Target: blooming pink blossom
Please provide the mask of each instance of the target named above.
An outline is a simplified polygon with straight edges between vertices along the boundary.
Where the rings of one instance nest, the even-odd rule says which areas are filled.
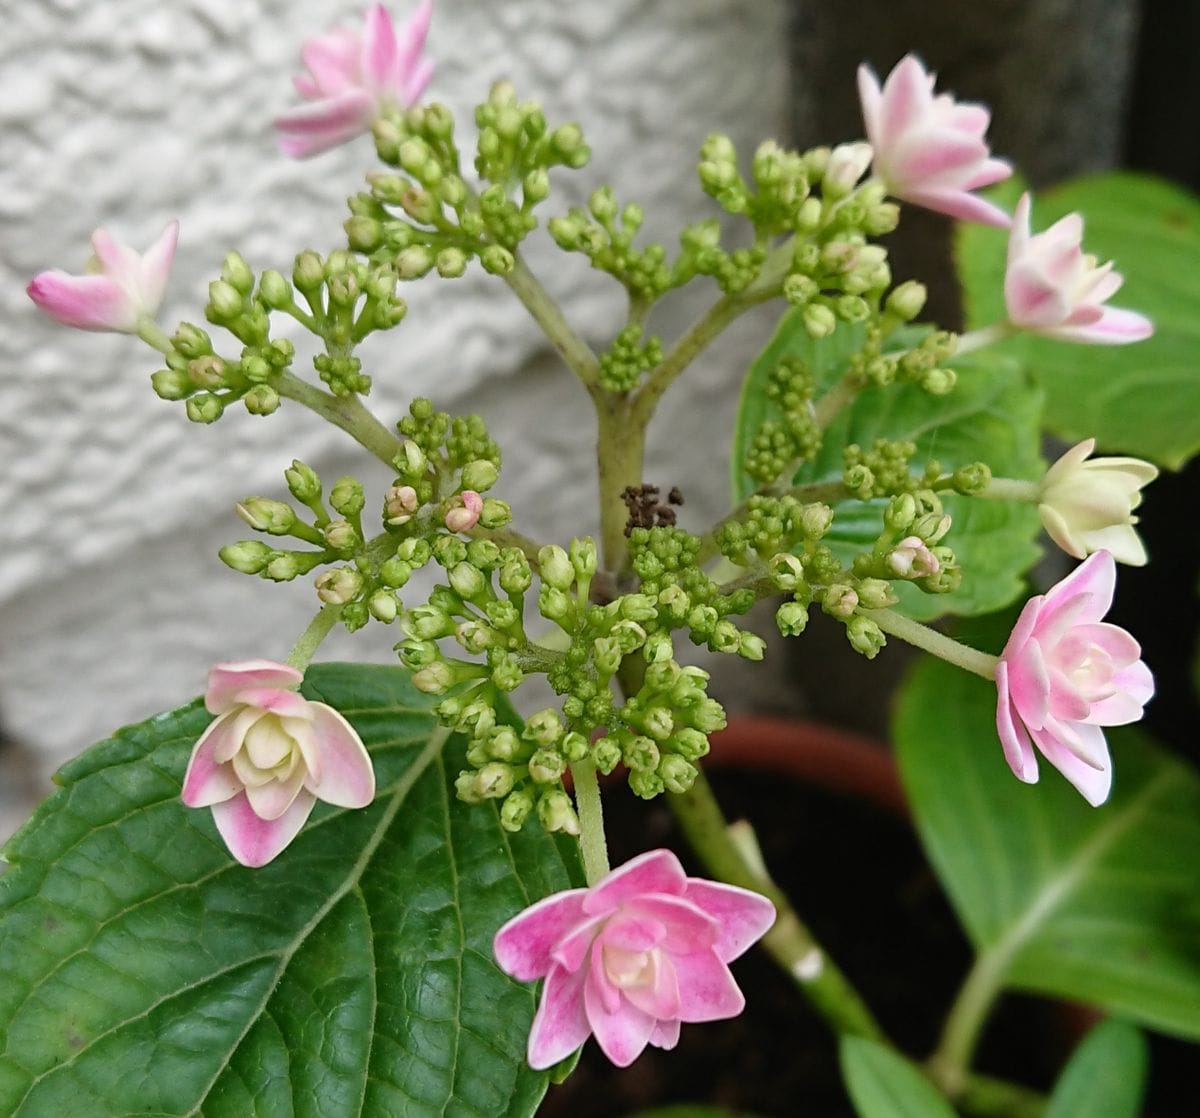
[[[1115,563],[1109,552],[1099,550],[1045,594],[1032,598],[1024,608],[995,667],[998,693],[997,728],[1009,766],[1019,779],[1032,783],[1039,778],[1034,746],[1096,807],[1108,798],[1112,778],[1110,757],[1102,727],[1136,722],[1154,691],[1152,675],[1140,657],[1140,646],[1125,629],[1101,621],[1111,604],[1115,583]]]
[[[162,300],[176,248],[179,226],[177,221],[171,221],[147,251],[142,255],[115,240],[102,228],[91,236],[94,255],[88,263],[85,275],[73,275],[58,269],[40,272],[27,286],[27,293],[43,312],[63,324],[86,330],[136,333],[142,320],[153,318]]]
[[[867,135],[874,152],[874,174],[884,182],[893,197],[961,219],[1008,227],[1010,220],[1005,212],[970,192],[1008,178],[1013,170],[1007,161],[992,158],[984,137],[991,113],[983,105],[956,102],[949,94],[933,95],[935,77],[910,53],[895,66],[881,88],[873,71],[864,64],[858,70],[859,93]]]
[[[432,14],[432,0],[422,0],[413,16],[397,31],[385,6],[377,3],[370,8],[362,32],[345,28],[307,40],[300,55],[308,73],[296,77],[293,84],[308,103],[288,111],[274,122],[281,134],[280,145],[285,154],[299,158],[315,155],[369,130],[386,107],[407,108],[416,102],[431,79],[434,63],[421,56]]]
[[[445,517],[445,525],[449,531],[457,533],[467,532],[477,524],[483,509],[483,499],[478,492],[471,490],[463,490],[460,495],[461,503],[448,510]]]
[[[1089,457],[1095,446],[1095,439],[1087,439],[1071,448],[1049,468],[1040,486],[1038,510],[1046,531],[1060,548],[1077,559],[1099,550],[1108,550],[1117,562],[1138,566],[1145,565],[1147,558],[1145,547],[1134,527],[1138,519],[1133,513],[1141,501],[1141,489],[1158,476],[1158,469],[1149,462],[1130,457]]]
[[[518,980],[546,979],[528,1042],[528,1061],[533,1068],[548,1068],[578,1049],[593,1032],[604,1054],[617,1066],[628,1066],[649,1044],[668,1049],[677,1044],[681,1022],[699,1022],[736,1017],[744,1007],[744,998],[727,966],[767,931],[776,917],[772,903],[758,894],[732,886],[686,876],[676,856],[665,849],[639,855],[589,888],[560,892],[538,902],[505,924],[495,936],[494,952],[501,968]]]
[[[303,674],[289,666],[265,660],[218,664],[211,670],[205,700],[208,711],[217,716],[196,742],[183,783],[182,800],[188,807],[212,807],[215,824],[233,856],[244,865],[256,867],[271,861],[288,845],[306,821],[317,799],[342,807],[362,808],[374,799],[375,781],[371,761],[358,734],[340,714],[325,704],[307,700],[295,691]]]
[[[1062,340],[1096,344],[1125,344],[1145,339],[1153,333],[1153,325],[1145,316],[1129,310],[1103,305],[1120,288],[1123,279],[1110,262],[1097,266],[1096,257],[1082,253],[1083,218],[1077,213],[1068,214],[1042,233],[1030,235],[1030,195],[1023,194],[1014,214],[1008,249],[1004,290],[1008,321],[1020,329]]]

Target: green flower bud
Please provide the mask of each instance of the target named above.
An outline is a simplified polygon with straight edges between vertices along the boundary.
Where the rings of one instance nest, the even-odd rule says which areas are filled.
[[[362,484],[350,476],[344,476],[336,482],[330,492],[329,501],[335,511],[344,516],[350,517],[357,516],[363,509],[365,502]]]
[[[865,609],[883,609],[895,604],[898,600],[887,581],[875,578],[860,579],[857,589],[860,603]]]
[[[853,587],[843,583],[833,583],[824,590],[821,602],[823,610],[832,616],[842,619],[847,619],[853,615],[859,604],[858,594]]]
[[[384,228],[380,221],[367,215],[355,215],[346,220],[343,227],[347,235],[347,242],[351,248],[358,252],[369,253],[375,251],[383,243]]]
[[[691,597],[679,586],[672,584],[663,588],[658,596],[659,616],[676,624],[682,621],[690,611],[692,607]]]
[[[498,468],[490,461],[486,459],[478,459],[467,463],[463,468],[461,474],[461,488],[481,493],[491,488],[495,483],[499,475]]]
[[[656,604],[653,598],[646,594],[637,593],[624,595],[619,601],[619,611],[622,619],[633,621],[644,621],[654,619],[657,615]]]
[[[519,628],[521,617],[520,611],[509,601],[497,598],[483,602],[484,611],[493,627],[504,632]]]
[[[415,279],[425,275],[434,265],[434,256],[429,249],[421,245],[412,245],[402,250],[396,257],[395,262],[396,272],[401,279],[406,280]]]
[[[820,291],[819,285],[809,277],[799,273],[793,273],[784,278],[782,292],[786,300],[793,306],[806,306]]]
[[[417,537],[411,537],[404,540],[397,546],[396,557],[415,568],[421,567],[427,564],[432,557],[432,548],[427,540]]]
[[[505,276],[511,273],[515,266],[515,259],[509,250],[500,245],[492,244],[484,248],[480,254],[480,261],[486,271],[494,275]]]
[[[955,471],[952,478],[952,483],[956,492],[968,496],[977,496],[986,490],[992,479],[992,473],[989,467],[984,462],[975,462],[964,466]]]
[[[597,739],[590,747],[591,758],[599,771],[605,775],[610,774],[621,760],[622,754],[621,746],[615,737],[608,735]]]
[[[463,710],[457,728],[462,731],[472,736],[478,737],[486,735],[491,731],[495,724],[495,709],[490,703],[482,699],[476,699],[467,705]]]
[[[611,637],[616,640],[622,655],[628,655],[644,645],[647,635],[641,625],[631,621],[621,621],[614,625],[610,633]]]
[[[187,400],[185,407],[188,419],[194,422],[208,424],[216,421],[222,415],[224,408],[222,400],[216,396],[209,393],[201,393]]]
[[[520,789],[510,793],[504,800],[500,808],[499,816],[501,825],[506,831],[515,832],[519,831],[533,809],[534,803],[534,797],[532,791]]]
[[[457,798],[461,801],[468,804],[478,804],[483,802],[483,798],[478,789],[478,775],[476,771],[463,771],[455,778],[455,790]]]
[[[870,308],[864,299],[857,295],[844,295],[837,298],[834,306],[835,314],[842,320],[849,323],[856,323],[865,321],[870,315]]]
[[[482,527],[492,530],[503,527],[512,521],[511,509],[507,502],[485,497],[479,523]]]
[[[766,650],[766,643],[759,635],[749,632],[741,632],[737,651],[740,656],[751,661],[760,661],[764,659]]]
[[[244,540],[222,547],[219,552],[220,559],[233,570],[246,574],[258,574],[264,569],[275,552],[268,545],[256,540]]]
[[[311,250],[307,250],[297,255],[294,264],[292,280],[297,289],[307,294],[314,293],[322,287],[325,279],[324,268],[320,256]]]
[[[476,779],[476,788],[481,799],[503,799],[513,790],[514,780],[512,767],[501,762],[490,762],[479,769]]]
[[[526,722],[521,736],[538,746],[549,747],[556,745],[565,733],[559,713],[550,707],[534,714]]]
[[[573,538],[570,545],[569,552],[570,560],[577,576],[582,581],[588,580],[593,577],[597,569],[598,559],[597,549],[595,541],[592,537]]]
[[[371,596],[368,602],[368,608],[372,616],[386,624],[395,620],[399,610],[399,604],[394,594],[385,589],[379,589]]]
[[[514,549],[506,554],[499,571],[498,579],[501,587],[505,593],[517,595],[522,594],[529,589],[532,582],[532,574],[528,561],[522,553]]]
[[[587,739],[583,734],[573,731],[565,735],[560,746],[563,756],[571,763],[581,761],[588,756],[590,747]]]
[[[921,388],[932,396],[943,396],[949,394],[955,386],[957,379],[957,375],[953,369],[936,367],[929,370],[920,381]]]
[[[491,678],[496,687],[507,693],[516,689],[524,679],[524,674],[514,658],[506,654],[495,657],[494,661],[491,665]]]
[[[186,359],[192,359],[212,354],[212,346],[210,337],[206,331],[193,324],[185,322],[180,324],[175,334],[171,339],[173,348]]]
[[[154,392],[162,399],[170,401],[184,400],[193,390],[193,383],[187,373],[180,370],[164,369],[154,372],[151,376],[151,382]]]
[[[495,568],[500,561],[501,553],[499,546],[492,540],[481,539],[468,542],[466,550],[467,560],[475,566],[486,572]]]
[[[259,283],[259,297],[267,306],[273,309],[281,309],[291,306],[293,301],[291,284],[280,272],[274,269],[268,269],[262,273]]]
[[[648,665],[656,665],[660,663],[673,661],[674,655],[673,643],[668,632],[659,630],[648,635],[643,648],[643,657]]]
[[[886,507],[884,513],[884,523],[887,528],[893,531],[907,531],[914,523],[917,513],[917,506],[915,498],[911,493],[902,493],[892,498]]]
[[[803,202],[798,210],[796,224],[798,229],[802,232],[814,232],[820,227],[823,213],[822,201],[816,197],[809,197]]]
[[[323,561],[323,553],[317,552],[307,556],[302,556],[293,552],[284,552],[274,556],[263,570],[264,577],[277,582],[289,581],[307,572]]]
[[[717,612],[713,607],[706,605],[700,605],[690,611],[686,620],[688,626],[694,637],[701,637],[707,639],[712,633],[719,619]]]
[[[537,805],[537,812],[539,820],[545,830],[552,833],[559,832],[577,836],[580,832],[579,821],[569,797],[560,789],[552,789],[542,794]]]
[[[263,416],[270,415],[279,408],[281,402],[278,392],[270,386],[265,384],[258,384],[243,396],[243,403],[247,411],[253,415]]]
[[[531,204],[535,204],[544,200],[550,194],[550,182],[548,174],[544,168],[535,168],[526,175],[522,185],[524,199]]]
[[[827,305],[816,303],[809,303],[802,310],[802,320],[805,332],[816,341],[833,333],[836,328],[837,320],[833,311]]]
[[[359,534],[353,526],[345,519],[339,519],[330,522],[321,531],[324,539],[329,548],[340,553],[347,554],[351,552],[362,542]]]
[[[251,497],[235,506],[237,514],[250,526],[256,530],[275,535],[287,535],[296,523],[296,515],[293,509],[285,503],[263,497]]]
[[[645,675],[644,689],[651,693],[669,691],[682,676],[682,670],[677,663],[669,659],[662,659],[648,665]]]
[[[887,642],[882,631],[874,621],[861,615],[856,615],[849,620],[846,627],[847,636],[852,647],[869,659],[873,659]]]
[[[445,278],[457,278],[465,274],[469,258],[462,250],[454,247],[448,247],[438,251],[434,262],[439,275]]]
[[[473,601],[485,595],[489,588],[489,581],[479,569],[464,561],[456,563],[448,572],[448,577],[450,585],[464,600]]]
[[[668,755],[663,758],[658,772],[667,791],[678,794],[688,791],[694,783],[698,774],[696,767],[683,757],[675,755]]]
[[[566,768],[566,761],[560,753],[547,749],[542,749],[535,752],[530,759],[528,766],[530,778],[536,783],[541,784],[559,783]]]
[[[785,592],[791,592],[804,582],[804,568],[799,558],[788,553],[779,553],[772,557],[768,564],[768,575],[773,585],[778,589]]]
[[[888,296],[885,307],[887,311],[904,321],[910,321],[916,318],[923,310],[927,297],[927,290],[924,284],[911,280],[898,285]]]
[[[569,623],[574,615],[574,604],[572,600],[567,594],[553,586],[543,585],[538,595],[538,611],[546,618],[557,623]]]
[[[781,606],[776,613],[776,624],[783,636],[798,636],[804,631],[808,622],[808,613],[807,608],[798,602],[788,602]]]
[[[667,746],[680,756],[689,761],[694,761],[707,754],[710,749],[710,743],[706,735],[697,730],[690,727],[681,727],[676,732]]]
[[[487,754],[493,759],[505,761],[513,761],[523,752],[521,743],[512,727],[508,726],[490,727],[488,731]]]
[[[432,605],[426,604],[404,612],[400,619],[400,624],[403,631],[411,637],[420,641],[436,640],[449,635],[454,631],[455,624],[450,615],[445,611]]]
[[[657,772],[646,770],[634,770],[629,775],[629,788],[642,799],[651,799],[660,794],[664,789],[664,782]]]
[[[243,257],[235,251],[230,251],[224,258],[221,274],[221,278],[242,295],[248,295],[253,288],[254,276]]]
[[[425,453],[416,442],[409,440],[403,444],[401,452],[397,454],[393,462],[399,472],[406,478],[410,480],[417,480],[424,476],[428,468],[428,459]]]
[[[670,711],[661,705],[648,709],[642,722],[642,729],[647,736],[659,742],[667,740],[674,731],[674,721]]]
[[[466,620],[456,626],[454,634],[456,641],[468,652],[474,655],[480,654],[497,644],[498,635],[488,626],[474,620]]]
[[[575,570],[566,551],[557,545],[545,545],[538,551],[538,565],[542,581],[548,586],[563,591],[571,590],[575,580]]]
[[[693,728],[705,734],[709,734],[726,727],[726,718],[724,708],[715,699],[707,698],[689,712],[689,720]]]
[[[351,568],[343,567],[322,572],[315,581],[318,596],[322,602],[333,605],[344,605],[354,599],[363,589],[363,579],[360,573]]]
[[[721,620],[714,625],[711,634],[708,639],[708,644],[713,650],[724,653],[734,653],[738,651],[740,644],[740,636],[739,631],[733,623],[727,620]]]
[[[623,759],[626,767],[632,770],[643,770],[656,771],[661,758],[658,746],[650,737],[643,735],[635,735],[626,745],[623,751]]]
[[[322,489],[319,477],[313,469],[297,459],[293,461],[292,466],[285,471],[285,480],[289,490],[295,498],[305,504],[311,504],[320,499]]]
[[[221,323],[228,322],[240,316],[243,310],[243,297],[233,285],[223,280],[214,280],[209,285],[209,302],[205,309],[206,316],[211,321]]]
[[[416,688],[424,693],[433,694],[441,694],[454,683],[454,673],[446,662],[439,660],[427,665],[415,673],[412,678],[412,683]]]
[[[610,677],[618,671],[623,658],[621,647],[619,641],[612,637],[598,637],[593,640],[593,663],[596,670],[601,676]]]

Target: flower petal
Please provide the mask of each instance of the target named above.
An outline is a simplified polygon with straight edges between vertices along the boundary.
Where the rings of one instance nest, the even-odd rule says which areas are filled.
[[[650,960],[650,982],[644,985],[636,985],[625,988],[623,993],[634,1006],[658,1021],[678,1018],[681,1003],[676,971],[669,955],[661,950],[652,952]]]
[[[688,878],[685,898],[718,923],[719,932],[712,949],[720,960],[727,963],[739,957],[771,928],[776,918],[776,909],[770,900],[758,893],[723,883],[696,878]]]
[[[627,899],[648,893],[685,894],[687,878],[677,857],[671,851],[660,849],[639,855],[612,872],[589,890],[583,908],[589,915],[611,910]]]
[[[1056,622],[1059,613],[1073,607],[1075,597],[1088,594],[1086,606],[1075,619],[1076,623],[1099,620],[1110,610],[1115,589],[1116,571],[1112,556],[1108,552],[1100,551],[1092,555],[1046,593],[1037,617],[1037,629],[1041,632]]]
[[[679,1040],[681,1028],[681,1024],[678,1019],[656,1021],[649,1040],[650,1045],[666,1050],[675,1048]]]
[[[1035,752],[1027,730],[1021,721],[1011,700],[1008,678],[1008,663],[1002,658],[997,664],[995,678],[998,694],[996,721],[998,734],[1006,760],[1011,770],[1018,779],[1027,783],[1037,783],[1038,769]]]
[[[1111,791],[1112,769],[1102,731],[1095,727],[1079,726],[1082,731],[1099,734],[1105,763],[1102,768],[1097,768],[1083,761],[1048,732],[1034,732],[1033,736],[1038,748],[1046,758],[1084,797],[1093,806],[1098,806],[1106,801]]]
[[[308,787],[321,801],[347,808],[364,808],[373,801],[375,794],[375,775],[370,757],[359,735],[345,718],[331,707],[319,702],[308,702],[320,760],[319,778]]]
[[[629,900],[623,907],[623,913],[653,919],[662,930],[660,941],[665,949],[674,954],[708,949],[716,942],[721,930],[717,920],[705,912],[688,896],[682,897],[660,894],[652,894]],[[688,878],[688,889],[696,879]]]
[[[397,85],[398,58],[396,34],[390,15],[383,4],[375,3],[368,11],[362,40],[360,70],[364,83],[379,97],[385,96]]]
[[[288,690],[297,687],[303,679],[302,673],[287,665],[267,660],[259,659],[239,662],[218,663],[210,670],[205,698],[206,707],[212,714],[220,714],[242,700],[237,697],[242,690],[251,688]]]
[[[1113,677],[1113,684],[1118,689],[1115,694],[1092,704],[1086,722],[1101,726],[1126,725],[1140,720],[1143,715],[1143,706],[1154,696],[1155,686],[1152,673],[1145,663],[1139,660],[1120,671]]]
[[[216,759],[214,754],[226,741],[232,730],[234,718],[230,713],[217,718],[206,728],[193,749],[181,790],[181,799],[186,806],[194,808],[206,807],[230,798],[242,790],[242,782],[238,779],[231,766]]]
[[[554,966],[547,975],[540,1003],[532,1024],[527,1046],[527,1061],[534,1070],[541,1070],[551,1067],[577,1050],[585,1042],[591,1031],[584,1005],[583,989],[586,972],[570,973],[560,967]]]
[[[574,889],[550,895],[513,917],[498,930],[493,941],[493,952],[500,967],[511,976],[522,982],[546,976],[553,964],[551,952],[584,918],[583,901],[588,889]]]
[[[60,270],[49,270],[37,274],[26,288],[27,294],[43,312],[61,324],[80,329],[100,331],[133,332],[136,328],[137,316],[128,295],[117,283],[105,276],[97,275],[74,276]]]
[[[620,998],[615,1012],[607,1012],[593,980],[589,979],[584,984],[584,1006],[588,1022],[599,1045],[609,1060],[618,1067],[628,1067],[646,1047],[655,1024],[655,1019],[624,998]]]
[[[674,957],[673,961],[680,992],[679,1019],[684,1022],[701,1022],[731,1018],[741,1013],[746,1002],[727,965],[712,951]]]
[[[1151,320],[1134,311],[1115,307],[1105,307],[1101,318],[1093,324],[1077,326],[1065,326],[1042,331],[1049,337],[1092,344],[1113,345],[1128,344],[1146,339],[1154,334],[1154,327]]]
[[[302,766],[297,766],[288,780],[274,779],[258,785],[247,784],[245,789],[247,801],[254,813],[264,820],[273,821],[283,816],[301,793],[304,784],[305,772]]]
[[[179,222],[174,220],[169,222],[157,239],[141,257],[138,270],[138,282],[142,314],[154,315],[162,302],[178,242]]]
[[[251,867],[259,867],[272,861],[292,840],[300,830],[311,812],[315,799],[306,791],[302,789],[284,814],[273,820],[262,819],[253,811],[244,793],[212,806],[212,810],[215,823],[230,852],[239,863]]]
[[[994,204],[963,189],[910,189],[902,198],[923,207],[963,221],[971,221],[1008,229],[1012,220],[1009,214]]]

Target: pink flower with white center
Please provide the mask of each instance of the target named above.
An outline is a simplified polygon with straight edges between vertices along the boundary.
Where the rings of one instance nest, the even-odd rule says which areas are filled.
[[[1145,339],[1153,333],[1153,324],[1144,316],[1133,311],[1103,305],[1122,285],[1123,275],[1113,270],[1112,261],[1098,266],[1096,257],[1082,253],[1083,218],[1077,213],[1068,214],[1042,233],[1030,235],[1030,194],[1023,194],[1015,210],[1008,248],[1004,290],[1008,320],[1014,327],[1055,339],[1094,344],[1126,344]]]
[[[858,88],[867,135],[874,152],[874,174],[885,183],[889,192],[897,198],[956,218],[1004,227],[1011,223],[1008,214],[970,192],[1008,178],[1013,171],[1008,161],[992,158],[984,137],[990,120],[990,113],[983,105],[957,102],[948,94],[933,95],[935,79],[914,55],[908,54],[894,67],[881,88],[874,72],[864,64],[858,70]]]
[[[940,569],[940,561],[921,537],[911,536],[903,539],[896,545],[888,559],[888,566],[900,577],[917,579],[938,573]]]
[[[737,887],[686,876],[674,853],[657,849],[634,858],[589,888],[569,890],[543,899],[506,923],[496,934],[493,951],[501,968],[519,981],[546,979],[528,1042],[528,1063],[535,1069],[548,1068],[577,1050],[592,1033],[607,1057],[619,1067],[628,1066],[649,1044],[670,1050],[678,1041],[681,1022],[701,1022],[735,1017],[744,1009],[744,998],[727,966],[763,935],[775,920],[775,908],[764,896]]]
[[[58,269],[41,272],[27,285],[27,293],[42,311],[62,324],[86,330],[136,333],[141,323],[154,317],[162,301],[176,248],[179,228],[178,221],[171,221],[147,251],[141,254],[114,239],[102,228],[92,235],[93,256],[86,266],[84,275],[73,275]]]
[[[467,532],[477,524],[483,509],[483,499],[478,492],[471,490],[463,490],[460,495],[461,503],[447,511],[445,518],[445,526],[449,531],[457,533]]]
[[[341,27],[329,34],[308,39],[300,55],[308,72],[293,79],[297,90],[309,103],[284,113],[275,122],[283,152],[297,159],[318,154],[369,130],[386,107],[408,108],[418,100],[433,74],[434,62],[421,56],[432,15],[432,0],[423,0],[408,21],[397,31],[385,6],[376,3],[369,9],[362,32]]]
[[[1101,727],[1136,722],[1154,691],[1153,677],[1140,657],[1140,645],[1125,629],[1101,621],[1111,604],[1115,583],[1115,561],[1107,551],[1098,551],[1043,595],[1032,598],[1023,609],[995,668],[998,693],[997,728],[1009,766],[1019,779],[1033,784],[1039,777],[1034,747],[1071,782],[1094,807],[1104,802],[1110,793],[1112,776],[1109,750]]]
[[[371,804],[375,793],[374,767],[358,734],[340,714],[325,704],[307,700],[295,691],[303,677],[299,670],[272,661],[256,660],[213,666],[204,703],[216,717],[195,744],[183,783],[181,798],[188,807],[212,807],[215,824],[234,858],[245,866],[258,867],[270,862],[290,843],[306,821],[317,799],[342,807],[361,808]]]
[[[1117,562],[1137,566],[1146,565],[1146,550],[1134,527],[1138,519],[1132,512],[1141,502],[1141,489],[1158,476],[1158,469],[1149,462],[1129,457],[1111,457],[1089,458],[1095,446],[1095,439],[1087,439],[1071,448],[1049,468],[1040,486],[1038,510],[1044,527],[1055,543],[1067,553],[1078,559],[1100,550],[1108,550]]]

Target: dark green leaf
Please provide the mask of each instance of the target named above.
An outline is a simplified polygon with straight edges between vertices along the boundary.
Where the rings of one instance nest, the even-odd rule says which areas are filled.
[[[1140,1115],[1148,1062],[1147,1046],[1143,1034],[1136,1028],[1119,1020],[1108,1020],[1095,1027],[1082,1042],[1059,1077],[1044,1118],[1136,1118]]]
[[[1072,441],[1095,435],[1102,448],[1139,455],[1176,469],[1200,448],[1200,277],[1200,200],[1186,191],[1153,178],[1126,173],[1112,173],[1075,180],[1035,198],[1032,228],[1037,233],[1071,211],[1081,212],[1085,220],[1084,250],[1103,260],[1114,260],[1126,282],[1111,302],[1146,314],[1155,322],[1156,334],[1146,341],[1126,346],[1093,346],[1021,336],[1004,343],[1003,351],[1017,355],[1038,377],[1046,389],[1046,425],[1057,434]],[[971,328],[983,327],[1004,317],[1003,280],[1007,233],[964,223],[958,234],[956,256]],[[996,201],[1012,207],[1021,187],[1008,184]]]
[[[847,1035],[841,1038],[839,1050],[842,1075],[859,1118],[955,1118],[955,1112],[931,1083],[907,1060],[887,1047],[864,1038]]]
[[[1200,1039],[1200,779],[1190,768],[1160,751],[1135,730],[1108,731],[1116,771],[1114,793],[1107,805],[1092,809],[1048,763],[1041,761],[1041,783],[1031,786],[1018,782],[1005,764],[994,725],[996,696],[993,684],[932,658],[920,664],[902,690],[894,729],[903,779],[927,853],[991,975],[1010,986],[1088,1001],[1166,1032]]]
[[[959,376],[957,387],[947,397],[935,398],[910,383],[866,390],[829,427],[821,451],[796,474],[796,484],[839,480],[843,471],[842,449],[852,441],[868,449],[876,438],[913,439],[918,449],[912,465],[919,470],[932,458],[949,470],[983,459],[998,477],[1027,478],[1039,477],[1043,469],[1039,451],[1040,394],[1013,362],[986,353],[953,362]],[[1021,593],[1021,575],[1038,559],[1038,517],[1031,504],[963,498],[950,493],[944,503],[955,524],[945,542],[954,549],[964,571],[963,585],[951,595],[928,595],[908,584],[896,584],[903,612],[922,621],[947,613],[970,615],[1001,609]],[[733,444],[734,496],[740,503],[756,486],[742,468],[746,449],[763,421],[776,415],[765,391],[770,371],[784,355],[800,356],[813,368],[820,392],[841,377],[847,357],[861,344],[861,329],[840,326],[831,337],[815,343],[804,331],[797,311],[784,316],[772,341],[752,366],[743,390]],[[872,545],[882,528],[883,500],[867,503],[851,500],[836,504],[834,525],[826,540],[844,564]],[[898,344],[911,344],[913,333],[905,331]]]
[[[534,989],[511,982],[492,963],[489,941],[498,925],[532,900],[569,885],[573,855],[533,827],[512,836],[500,829],[494,809],[461,805],[447,789],[461,762],[460,740],[439,751],[429,699],[414,690],[400,669],[330,664],[310,669],[304,690],[342,710],[360,731],[375,761],[379,791],[374,805],[359,812],[319,806],[302,834],[276,862],[255,871],[231,861],[206,811],[187,811],[177,797],[191,746],[210,718],[198,702],[119,732],[61,770],[62,785],[7,848],[14,867],[0,881],[0,1113],[27,1118],[55,1115],[202,1115],[206,1118],[303,1118],[320,1115],[522,1115],[534,1113],[548,1080],[524,1064],[524,1043],[534,1007]]]

